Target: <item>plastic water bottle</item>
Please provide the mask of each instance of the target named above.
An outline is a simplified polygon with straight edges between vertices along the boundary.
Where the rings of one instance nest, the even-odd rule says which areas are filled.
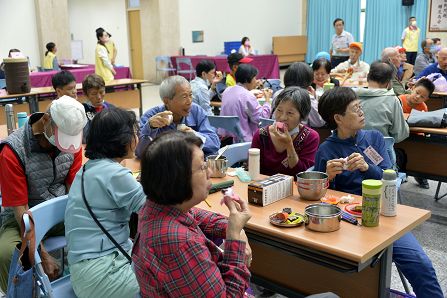
[[[384,216],[396,216],[397,212],[397,198],[398,194],[397,185],[397,173],[393,170],[389,169],[384,171],[382,181],[383,185],[382,187],[381,202],[381,206],[380,213]]]
[[[257,180],[259,179],[260,171],[260,149],[256,148],[250,148],[249,151],[249,157],[248,162],[249,174],[252,180]]]
[[[28,116],[26,112],[18,112],[17,115],[18,128],[22,127],[25,123],[26,123],[27,119]]]

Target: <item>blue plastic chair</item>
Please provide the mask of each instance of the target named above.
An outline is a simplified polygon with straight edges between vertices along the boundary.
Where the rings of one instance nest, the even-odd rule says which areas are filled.
[[[279,79],[266,79],[263,85],[264,88],[268,88],[272,89],[273,93],[277,92],[279,90],[284,89],[281,86],[281,80]]]
[[[226,157],[227,159],[227,163],[228,167],[232,167],[234,165],[239,162],[246,161],[248,158],[248,151],[251,147],[251,142],[243,142],[245,143],[240,143],[228,145],[227,149],[226,150],[222,155]]]
[[[30,209],[33,216],[34,222],[35,236],[36,244],[40,243],[45,235],[51,228],[59,223],[64,222],[65,211],[69,196],[65,195],[44,202]],[[43,283],[40,289],[40,296],[51,297],[61,297],[68,298],[76,296],[72,288],[69,275],[63,277],[51,282],[49,280],[43,269],[39,253],[37,249],[39,245],[36,245],[35,256],[35,267],[36,273],[40,276]],[[28,214],[24,214],[23,216],[26,232],[30,231],[30,222]]]
[[[275,121],[276,120],[265,118],[260,118],[260,121],[258,125],[260,128],[270,125],[272,125]]]
[[[214,116],[208,115],[208,119],[211,125],[212,126],[216,128],[220,128],[224,129],[233,135],[236,143],[243,142],[244,140],[240,127],[239,117],[237,116]]]
[[[168,73],[169,76],[171,72],[175,74],[176,70],[173,66],[171,60],[172,59],[168,56],[158,56],[155,58],[156,64],[156,79],[158,83],[158,80],[159,72]]]
[[[224,80],[221,81],[216,84],[216,92],[220,100],[221,98],[222,100],[222,94],[225,90],[227,88],[226,84]]]
[[[4,79],[0,79],[0,89],[2,89],[6,87],[6,80]]]
[[[180,75],[189,75],[189,81],[191,81],[194,76],[195,78],[196,71],[193,66],[192,63],[191,58],[176,58],[177,74]],[[183,67],[186,66],[186,68]]]

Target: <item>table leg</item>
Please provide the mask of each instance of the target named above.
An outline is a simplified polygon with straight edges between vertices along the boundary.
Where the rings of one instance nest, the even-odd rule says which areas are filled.
[[[379,286],[379,297],[389,297],[389,292],[391,280],[391,275],[392,253],[392,244],[391,246],[387,248],[381,257],[380,263],[381,263],[380,269]]]
[[[140,109],[139,107],[140,118],[141,118],[143,114],[143,110],[142,95],[141,83],[138,83],[137,86],[138,91],[139,89],[139,93]]]
[[[28,99],[29,104],[30,114],[34,113],[39,112],[38,97],[37,93],[36,95],[29,96]]]

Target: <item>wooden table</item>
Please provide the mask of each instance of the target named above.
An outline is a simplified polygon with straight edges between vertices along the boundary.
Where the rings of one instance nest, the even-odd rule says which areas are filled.
[[[298,297],[298,293],[309,294],[328,291],[332,291],[342,297],[359,297],[360,292],[362,297],[386,297],[387,289],[390,285],[391,275],[391,265],[392,243],[430,217],[430,211],[424,210],[402,205],[398,205],[396,217],[380,217],[380,223],[378,227],[370,228],[353,225],[345,222],[341,222],[341,228],[337,231],[329,233],[321,233],[308,230],[303,227],[289,228],[279,228],[269,224],[269,216],[285,207],[290,207],[294,210],[303,214],[305,206],[316,202],[301,200],[294,185],[294,195],[270,205],[263,207],[250,205],[252,216],[245,229],[250,241],[253,252],[253,262],[250,270],[253,275],[253,280],[261,283],[289,297]],[[220,205],[221,193],[216,193],[208,196],[209,208],[205,203],[201,203],[199,207],[228,216],[227,207]],[[234,191],[247,201],[247,183],[242,183],[236,177]],[[345,193],[328,190],[328,194],[341,196]],[[221,182],[230,178],[226,177],[221,179],[213,179],[213,182]],[[356,201],[361,199],[356,196]]]
[[[106,87],[113,87],[114,92],[107,92],[105,99],[116,106],[126,109],[138,109],[141,117],[143,112],[141,84],[147,82],[146,80],[134,79],[118,79],[106,83]],[[14,102],[14,113],[24,111],[30,114],[39,111],[45,111],[51,102],[56,96],[54,89],[51,87],[40,87],[36,88],[32,88],[30,93],[22,94],[14,94],[0,97],[0,99],[19,98],[24,97],[28,99],[28,103],[22,104],[18,102]],[[4,107],[0,105],[0,124],[6,124]],[[76,88],[80,93],[82,90],[82,84],[77,83]],[[82,93],[78,97],[79,101],[84,101],[85,97]]]

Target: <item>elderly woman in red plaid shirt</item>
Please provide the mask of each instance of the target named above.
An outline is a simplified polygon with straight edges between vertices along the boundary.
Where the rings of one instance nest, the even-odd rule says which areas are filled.
[[[250,273],[247,267],[251,261],[251,251],[243,227],[251,216],[245,201],[234,201],[226,196],[224,201],[230,212],[228,219],[220,215],[193,207],[205,200],[211,187],[210,172],[204,160],[203,152],[200,148],[203,142],[193,134],[181,132],[171,132],[159,136],[147,147],[142,157],[141,183],[148,199],[139,216],[139,240],[135,243],[133,254],[134,268],[141,290],[141,297],[242,297],[249,286]],[[225,238],[223,253],[209,238]]]

